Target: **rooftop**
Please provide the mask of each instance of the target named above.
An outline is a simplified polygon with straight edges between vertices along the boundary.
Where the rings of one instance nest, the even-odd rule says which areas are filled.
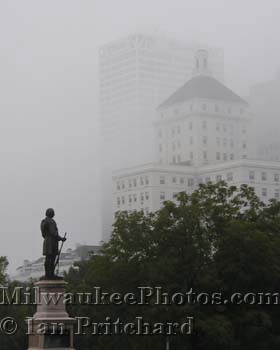
[[[164,108],[183,102],[196,98],[215,100],[237,103],[248,105],[248,103],[243,99],[231,90],[211,76],[205,75],[196,75],[174,93],[158,107],[160,108]]]

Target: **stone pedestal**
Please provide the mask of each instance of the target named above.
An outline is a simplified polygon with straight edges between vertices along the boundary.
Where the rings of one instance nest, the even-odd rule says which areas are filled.
[[[37,304],[37,310],[33,317],[27,320],[27,330],[29,346],[28,350],[50,349],[57,350],[74,350],[73,345],[74,326],[77,321],[73,318],[69,317],[65,306],[64,299],[66,282],[62,280],[42,280],[35,283],[35,289]]]

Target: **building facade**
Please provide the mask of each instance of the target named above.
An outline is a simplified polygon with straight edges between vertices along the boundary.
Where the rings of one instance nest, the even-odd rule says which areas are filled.
[[[115,172],[113,179],[113,194],[114,212],[121,210],[143,210],[147,212],[158,210],[164,201],[174,199],[176,193],[183,191],[190,193],[194,191],[200,183],[215,182],[222,180],[234,185],[247,184],[255,188],[256,193],[265,203],[271,198],[279,199],[280,189],[280,162],[258,160],[256,155],[255,122],[253,115],[247,102],[214,78],[209,72],[206,51],[198,49],[193,77],[159,106],[158,111],[158,117],[155,123],[157,152],[158,162],[151,163],[129,168]]]
[[[264,160],[280,161],[280,95],[280,72],[270,81],[256,84],[251,88],[250,93],[249,100],[256,118],[256,132],[258,140],[257,151],[258,157]]]
[[[200,183],[215,182],[223,180],[229,184],[238,186],[246,184],[254,188],[256,193],[263,202],[267,203],[271,198],[280,199],[280,167],[279,162],[272,162],[256,160],[241,159],[208,165],[198,166],[170,165],[165,165],[157,163],[151,163],[125,169],[115,173],[113,180],[114,186],[113,199],[114,207],[114,212],[126,210],[130,212],[136,210],[142,210],[147,213],[156,211],[160,208],[165,200],[174,200],[176,194],[183,191],[190,194],[196,189]]]
[[[156,150],[154,142],[154,129],[153,124],[156,119],[155,108],[176,89],[192,76],[196,50],[198,46],[180,42],[176,40],[156,35],[147,35],[135,34],[108,44],[100,48],[99,61],[100,83],[100,104],[101,146],[100,151],[102,171],[102,208],[104,241],[108,238],[111,232],[112,218],[112,172],[116,169],[156,160]],[[216,48],[207,47],[209,68],[218,81],[223,81],[224,75],[224,67],[223,50]]]

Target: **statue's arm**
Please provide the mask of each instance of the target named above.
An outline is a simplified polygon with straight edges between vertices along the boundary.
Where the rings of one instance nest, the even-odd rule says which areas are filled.
[[[56,234],[55,234],[59,242],[60,241],[66,241],[66,238],[65,237],[61,237],[59,234],[57,226],[55,222],[54,221],[55,227]]]

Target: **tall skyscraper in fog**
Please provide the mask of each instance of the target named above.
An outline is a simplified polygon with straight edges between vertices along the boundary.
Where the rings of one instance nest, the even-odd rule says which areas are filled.
[[[101,151],[102,167],[102,192],[103,236],[105,240],[110,236],[112,221],[112,172],[116,169],[155,160],[154,133],[154,124],[156,109],[160,103],[192,76],[196,50],[202,46],[193,45],[156,35],[145,35],[135,34],[108,44],[101,47],[99,56],[100,86]],[[216,79],[223,82],[224,74],[224,64],[223,53],[221,49],[204,46],[208,53],[209,70]]]

